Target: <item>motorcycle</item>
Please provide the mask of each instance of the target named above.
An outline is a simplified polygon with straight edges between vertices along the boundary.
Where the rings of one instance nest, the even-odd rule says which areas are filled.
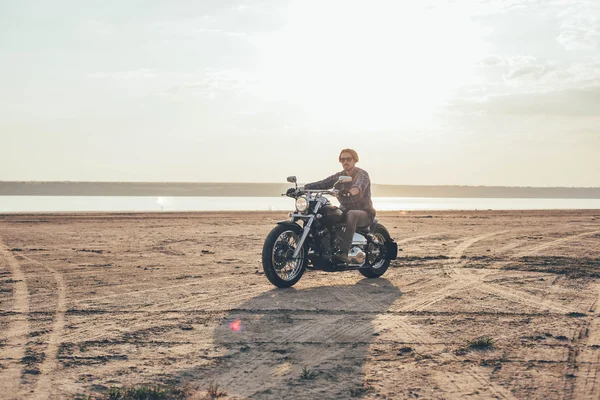
[[[262,254],[262,262],[265,275],[272,284],[280,288],[291,287],[299,281],[306,269],[319,270],[330,272],[357,270],[366,278],[376,278],[382,276],[388,268],[391,260],[396,260],[398,250],[396,242],[392,239],[387,229],[375,218],[370,226],[357,228],[352,241],[348,255],[350,263],[338,266],[333,257],[339,250],[339,235],[345,228],[345,213],[330,202],[326,195],[338,197],[339,191],[334,187],[353,181],[351,176],[341,176],[331,190],[299,190],[295,176],[289,176],[286,181],[295,184],[295,190],[291,189],[284,195],[295,199],[295,212],[290,213],[291,220],[279,221],[265,239]]]

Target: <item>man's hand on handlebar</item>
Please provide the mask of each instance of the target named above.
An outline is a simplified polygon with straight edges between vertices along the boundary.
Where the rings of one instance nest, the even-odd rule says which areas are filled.
[[[343,189],[339,191],[339,197],[351,197],[352,195],[349,189]]]
[[[286,192],[286,196],[293,197],[304,194],[304,191],[302,187],[298,187],[300,188],[289,188]]]

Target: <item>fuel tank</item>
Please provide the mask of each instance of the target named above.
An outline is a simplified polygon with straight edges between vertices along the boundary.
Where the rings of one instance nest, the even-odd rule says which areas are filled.
[[[322,216],[322,220],[325,225],[330,226],[335,224],[339,224],[345,222],[345,216],[342,210],[337,207],[333,205],[327,205],[320,208],[319,212]]]

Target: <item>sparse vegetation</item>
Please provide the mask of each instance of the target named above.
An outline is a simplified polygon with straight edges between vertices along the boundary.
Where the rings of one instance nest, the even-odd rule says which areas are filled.
[[[494,342],[495,341],[491,338],[486,336],[482,336],[471,340],[467,340],[466,342],[468,349],[477,350],[485,350],[493,348]]]
[[[455,350],[454,353],[455,355],[460,356],[467,354],[470,350],[489,350],[493,349],[495,340],[487,336],[482,336],[474,339],[469,340],[465,340],[465,345]]]
[[[82,395],[75,398],[78,400],[169,400],[181,400],[185,399],[194,400],[215,400],[227,396],[226,392],[220,389],[218,384],[211,382],[208,386],[205,391],[195,386],[188,385],[181,389],[168,385],[139,386],[131,387],[111,387],[103,394],[98,396]]]
[[[304,380],[310,380],[314,379],[317,375],[317,373],[313,371],[306,366],[303,366],[301,375],[301,379]]]
[[[127,388],[112,387],[108,389],[104,398],[108,400],[175,400],[184,399],[186,396],[182,390],[169,386],[158,386],[143,386]]]
[[[219,385],[215,382],[211,382],[208,387],[207,390],[207,399],[217,399],[221,397],[228,395],[223,391],[219,389]]]

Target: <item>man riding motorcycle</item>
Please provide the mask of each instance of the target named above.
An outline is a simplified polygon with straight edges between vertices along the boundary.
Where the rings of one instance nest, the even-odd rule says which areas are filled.
[[[374,220],[376,213],[371,200],[371,185],[369,176],[366,171],[355,166],[359,159],[357,152],[355,150],[346,148],[341,151],[338,158],[344,170],[322,180],[304,185],[304,189],[313,189],[317,190],[334,188],[340,190],[338,198],[340,204],[340,208],[346,216],[346,226],[340,238],[339,253],[334,255],[334,259],[341,264],[349,264],[350,260],[348,254],[356,228],[369,226]],[[339,183],[334,187],[339,177],[344,175],[352,177],[352,181],[348,183]]]

